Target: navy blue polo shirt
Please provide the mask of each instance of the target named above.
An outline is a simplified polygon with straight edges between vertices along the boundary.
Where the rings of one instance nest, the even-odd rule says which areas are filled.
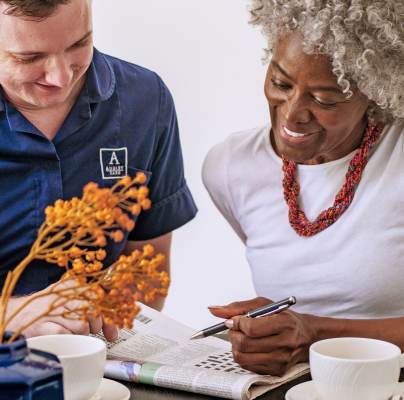
[[[146,69],[103,54],[94,49],[93,61],[87,73],[85,84],[71,111],[53,140],[49,140],[4,98],[0,98],[0,288],[7,272],[18,264],[28,252],[44,219],[44,209],[58,199],[69,199],[75,196],[81,196],[84,184],[93,181],[104,187],[110,187],[120,178],[126,175],[134,176],[137,171],[144,171],[149,179],[150,197],[153,203],[152,208],[139,216],[134,231],[121,243],[108,245],[107,265],[116,259],[128,240],[148,240],[170,232],[184,224],[195,216],[196,208],[184,177],[183,165],[176,114],[172,98],[166,86],[156,74]],[[27,268],[14,294],[25,294],[42,289],[59,279],[63,270],[55,265],[36,260]]]

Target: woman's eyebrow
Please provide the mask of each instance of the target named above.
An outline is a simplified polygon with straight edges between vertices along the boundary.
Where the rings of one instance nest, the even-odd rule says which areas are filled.
[[[315,91],[319,91],[332,92],[336,94],[343,95],[345,94],[339,89],[340,88],[329,86],[314,86],[310,87],[310,90]]]
[[[284,75],[288,78],[288,79],[293,80],[287,72],[280,66],[278,62],[274,61],[271,62],[273,66],[277,69]]]
[[[312,86],[311,85],[310,90],[314,91],[318,91],[331,92],[340,95],[344,95],[340,88],[334,86],[330,86],[316,85],[317,86]],[[292,77],[286,72],[284,68],[282,68],[278,62],[274,61],[272,61],[272,65],[284,75],[284,76],[293,81]]]

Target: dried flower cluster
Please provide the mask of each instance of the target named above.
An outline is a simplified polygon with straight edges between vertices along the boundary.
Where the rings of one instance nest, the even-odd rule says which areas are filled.
[[[109,239],[118,242],[124,240],[125,233],[133,229],[135,224],[128,214],[138,216],[142,210],[150,208],[151,204],[145,184],[146,176],[139,172],[134,179],[126,177],[117,182],[112,188],[99,188],[95,183],[89,183],[84,189],[82,198],[74,198],[67,201],[59,200],[45,210],[46,218],[39,230],[37,238],[27,256],[14,270],[9,272],[2,290],[0,301],[0,343],[2,343],[5,331],[10,322],[30,303],[43,296],[54,296],[48,309],[21,327],[8,341],[11,342],[30,325],[47,315],[83,320],[92,317],[102,316],[104,322],[121,327],[131,327],[133,319],[139,311],[136,301],[150,302],[157,295],[166,296],[169,283],[168,273],[159,270],[165,260],[164,254],[154,254],[154,248],[150,245],[145,245],[142,251],[138,250],[127,256],[122,255],[116,262],[107,268],[102,264],[108,254],[104,249]],[[16,310],[7,315],[7,306],[19,277],[33,259],[42,259],[66,269],[62,279],[47,290],[32,296]]]

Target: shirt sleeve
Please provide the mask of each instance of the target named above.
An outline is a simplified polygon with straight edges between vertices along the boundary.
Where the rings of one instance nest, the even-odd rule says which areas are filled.
[[[177,118],[173,99],[168,89],[162,81],[158,78],[160,89],[160,102],[156,125],[157,144],[153,161],[151,165],[151,177],[148,184],[152,206],[150,210],[144,211],[138,217],[135,228],[130,234],[127,240],[147,240],[161,236],[172,231],[193,219],[198,211],[185,179],[183,161]]]
[[[246,238],[236,215],[236,208],[234,204],[229,183],[228,169],[229,163],[229,151],[227,141],[214,146],[207,155],[203,164],[202,175],[203,182],[213,202],[217,208],[240,238],[245,244]]]

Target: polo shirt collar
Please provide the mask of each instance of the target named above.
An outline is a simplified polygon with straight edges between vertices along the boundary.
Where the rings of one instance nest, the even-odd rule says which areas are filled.
[[[89,103],[98,103],[106,100],[110,98],[114,92],[116,83],[116,77],[111,65],[104,55],[94,48],[93,60],[87,72],[86,84]]]

